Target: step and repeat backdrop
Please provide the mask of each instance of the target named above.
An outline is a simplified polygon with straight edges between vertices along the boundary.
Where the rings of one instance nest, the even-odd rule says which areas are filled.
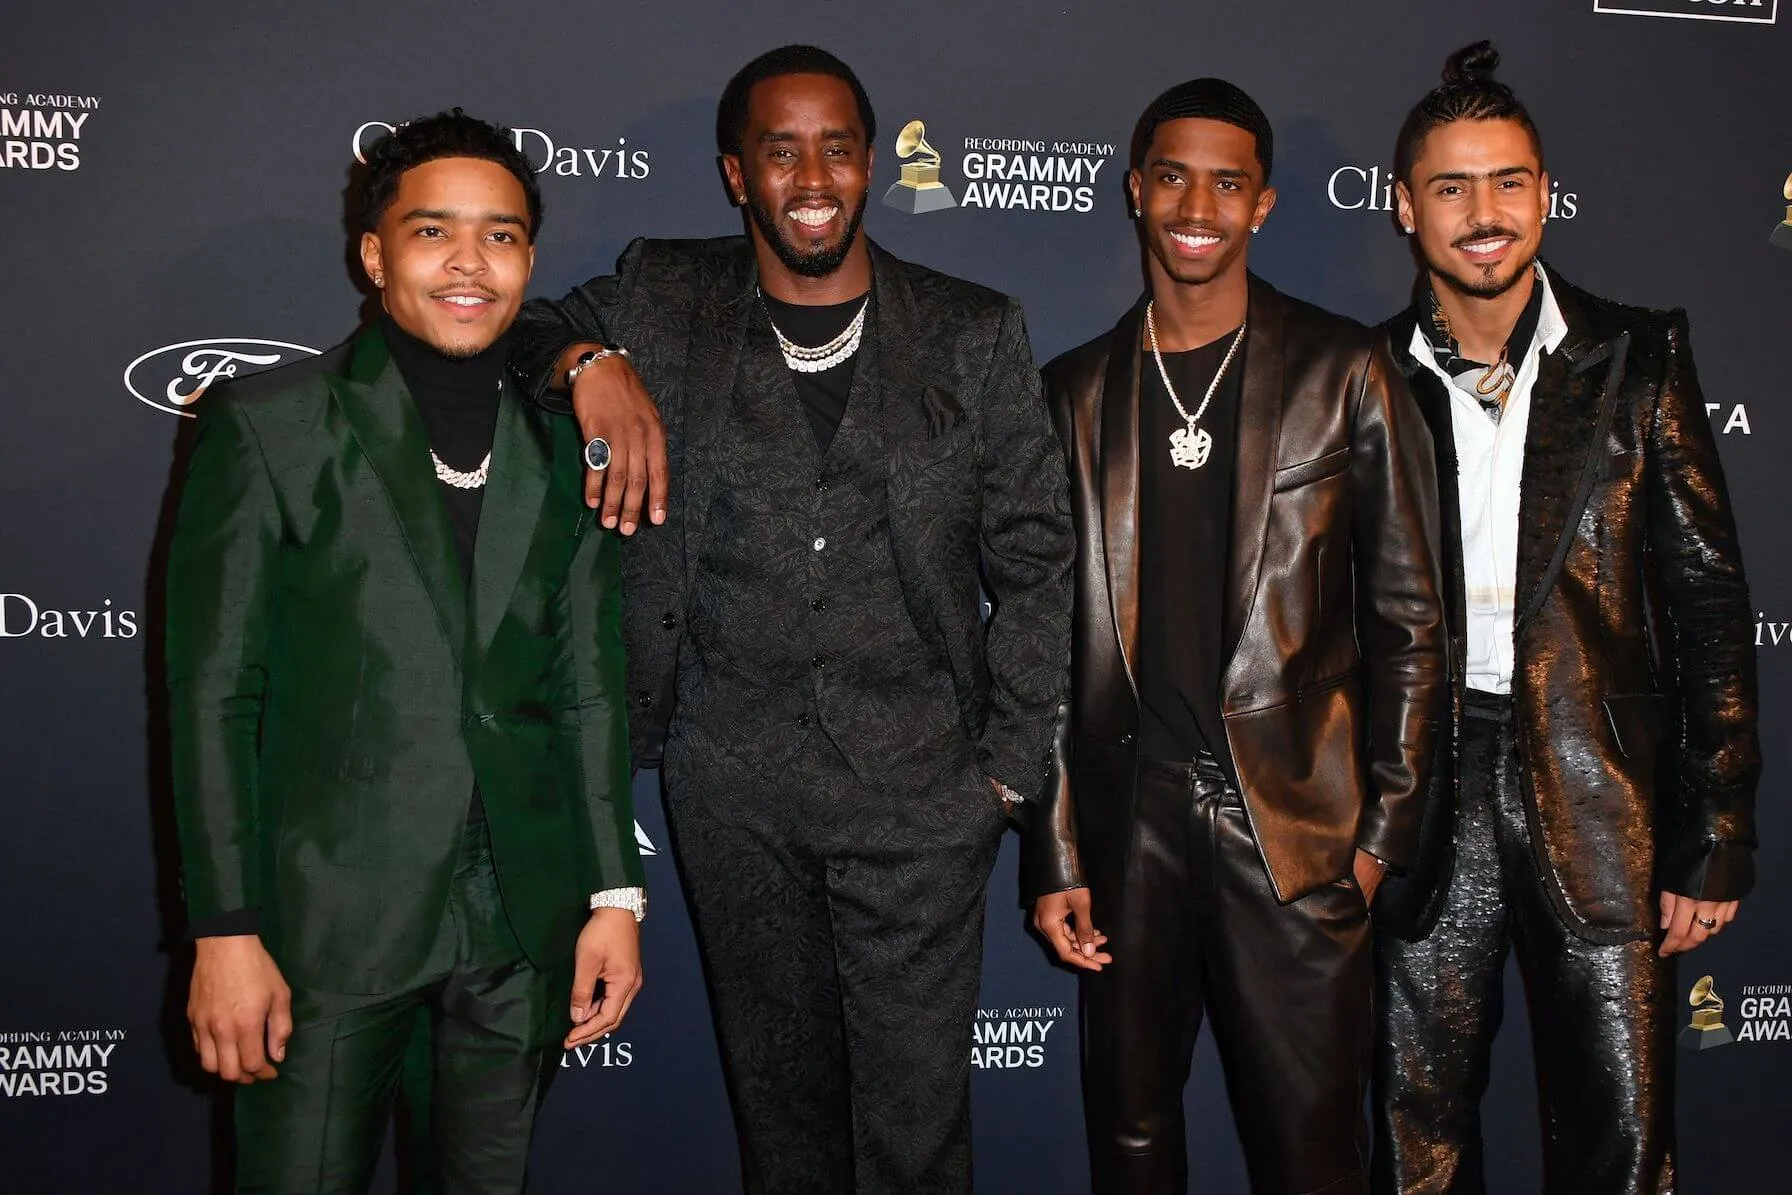
[[[229,1106],[192,1062],[182,1015],[190,952],[181,948],[160,716],[158,556],[175,447],[211,383],[322,351],[350,334],[363,307],[341,209],[354,158],[396,122],[454,105],[507,125],[539,169],[547,214],[533,290],[551,295],[608,268],[629,238],[736,233],[713,156],[714,103],[729,74],[760,50],[795,40],[823,44],[857,67],[877,107],[881,134],[866,231],[896,253],[1019,296],[1041,361],[1109,326],[1142,286],[1122,190],[1130,128],[1146,102],[1171,82],[1216,73],[1247,88],[1275,121],[1278,205],[1253,247],[1253,266],[1282,289],[1370,321],[1403,306],[1415,267],[1393,224],[1390,164],[1398,124],[1456,46],[1490,36],[1543,132],[1553,192],[1545,255],[1579,285],[1634,304],[1685,307],[1740,521],[1758,617],[1766,759],[1759,886],[1733,929],[1680,965],[1683,1019],[1721,999],[1726,1045],[1678,1055],[1683,1192],[1786,1190],[1792,1093],[1792,826],[1783,800],[1792,766],[1792,550],[1784,545],[1792,438],[1785,349],[1792,334],[1792,179],[1792,32],[1774,0],[1462,0],[1456,3],[1295,0],[911,0],[905,3],[689,0],[248,4],[11,0],[0,19],[0,803],[0,1188],[12,1192],[198,1192],[218,1187]],[[535,1190],[702,1193],[738,1190],[738,1167],[697,958],[652,773],[635,787],[655,911],[644,928],[648,984],[620,1033],[566,1056],[537,1133]],[[988,1192],[1087,1191],[1078,1093],[1075,984],[1025,931],[1009,842],[994,879],[981,1007],[973,1036],[978,1184]],[[1514,981],[1485,1123],[1496,1191],[1540,1187],[1526,1019],[1552,1015],[1547,1001],[1527,1008]],[[1216,1058],[1204,1042],[1187,1100],[1201,1191],[1246,1189]],[[898,131],[919,120],[953,203],[920,212],[878,201],[898,173]]]

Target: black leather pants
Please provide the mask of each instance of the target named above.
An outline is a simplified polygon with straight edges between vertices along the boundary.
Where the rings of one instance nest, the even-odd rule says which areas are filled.
[[[1109,935],[1113,964],[1083,977],[1083,1074],[1095,1193],[1185,1193],[1188,1189],[1183,1092],[1204,1013],[1213,1028],[1255,1195],[1360,1192],[1368,1189],[1363,1102],[1370,1056],[1372,974],[1366,910],[1360,892],[1349,878],[1285,906],[1276,901],[1238,793],[1208,756],[1191,766],[1139,762],[1131,847],[1122,893],[1099,904],[1117,912],[1097,926]]]
[[[1528,999],[1544,1133],[1544,1191],[1564,1195],[1656,1195],[1672,1190],[1672,962],[1657,958],[1652,940],[1607,945],[1588,943],[1568,930],[1543,891],[1527,822],[1508,699],[1469,693],[1460,743],[1461,806],[1457,820],[1454,874],[1437,927],[1416,944],[1379,933],[1375,945],[1380,1011],[1375,1090],[1376,1131],[1375,1188],[1389,1195],[1476,1195],[1485,1190],[1479,1104],[1487,1085],[1490,1049],[1502,1019],[1503,972],[1509,948],[1516,950]]]

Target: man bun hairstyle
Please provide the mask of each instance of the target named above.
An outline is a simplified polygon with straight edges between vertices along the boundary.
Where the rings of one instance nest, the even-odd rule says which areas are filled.
[[[1177,85],[1160,94],[1146,109],[1136,125],[1131,146],[1131,169],[1141,169],[1155,132],[1162,124],[1179,119],[1210,119],[1235,126],[1251,134],[1255,141],[1255,155],[1267,184],[1273,161],[1273,132],[1267,116],[1254,100],[1235,84],[1216,78],[1200,78]]]
[[[494,162],[508,170],[522,186],[527,207],[529,241],[538,237],[543,215],[539,186],[534,167],[517,146],[513,131],[466,114],[459,106],[450,110],[403,123],[367,150],[365,164],[359,173],[357,213],[362,231],[374,233],[394,199],[403,173],[432,161],[447,158],[472,158]]]
[[[1540,136],[1527,109],[1508,85],[1495,79],[1501,56],[1490,41],[1482,40],[1453,52],[1447,59],[1442,72],[1442,83],[1419,101],[1408,114],[1400,130],[1395,153],[1395,177],[1410,184],[1412,171],[1427,136],[1437,127],[1463,120],[1509,120],[1518,123],[1528,134],[1541,166],[1543,154]]]
[[[868,148],[876,142],[876,120],[868,94],[852,69],[834,54],[813,45],[793,44],[772,49],[760,55],[741,68],[726,85],[718,104],[716,127],[717,152],[724,155],[738,155],[742,152],[751,92],[759,82],[790,75],[809,74],[829,76],[846,82],[852,91]]]

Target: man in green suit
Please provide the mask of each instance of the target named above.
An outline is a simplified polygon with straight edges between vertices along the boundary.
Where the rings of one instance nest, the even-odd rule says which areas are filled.
[[[508,334],[531,270],[541,207],[533,172],[506,132],[455,111],[403,125],[371,153],[361,187],[363,264],[382,301],[380,317],[341,347],[314,360],[228,384],[205,400],[169,559],[167,649],[174,783],[185,895],[196,957],[188,1014],[203,1066],[235,1083],[239,1190],[356,1192],[367,1188],[413,1035],[430,1040],[430,1154],[448,1191],[519,1191],[536,1107],[559,1052],[615,1029],[640,983],[637,923],[644,901],[630,796],[617,547],[580,500],[583,459],[572,422],[539,413],[507,374]]]

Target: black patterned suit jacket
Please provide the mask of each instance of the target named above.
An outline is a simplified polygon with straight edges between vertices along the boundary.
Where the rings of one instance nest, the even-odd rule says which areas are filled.
[[[888,452],[889,533],[907,612],[927,650],[950,671],[961,721],[985,772],[1028,797],[1043,789],[1055,717],[1067,690],[1074,539],[1062,455],[1043,400],[1019,305],[996,292],[905,262],[873,245],[873,301],[866,335],[876,348],[861,360],[853,391],[878,393],[878,431]],[[744,236],[705,240],[636,240],[625,250],[613,275],[593,279],[556,302],[531,301],[518,323],[517,364],[534,378],[541,402],[555,405],[547,382],[554,357],[572,341],[595,340],[626,345],[666,424],[672,484],[666,524],[646,527],[626,541],[624,613],[634,754],[638,767],[657,763],[674,706],[675,681],[696,563],[705,537],[729,531],[708,524],[717,455],[730,450],[719,436],[755,321],[757,272],[752,246]],[[889,723],[855,727],[855,735],[899,740],[913,728]],[[994,606],[986,625],[980,616],[980,585]]]

